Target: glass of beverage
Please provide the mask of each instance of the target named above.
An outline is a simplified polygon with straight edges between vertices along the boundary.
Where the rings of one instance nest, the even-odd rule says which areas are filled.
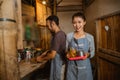
[[[76,49],[72,47],[71,46],[69,53],[70,53],[70,57],[76,57]]]

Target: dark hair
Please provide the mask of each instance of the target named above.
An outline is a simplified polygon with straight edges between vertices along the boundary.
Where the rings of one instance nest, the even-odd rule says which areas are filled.
[[[53,15],[52,15],[48,17],[47,16],[46,22],[48,20],[53,21],[57,24],[55,25],[59,25],[59,20],[57,16]]]
[[[74,17],[79,17],[83,19],[85,22],[86,20],[85,15],[83,13],[79,12],[77,13],[75,13],[72,17],[72,19],[73,21]]]

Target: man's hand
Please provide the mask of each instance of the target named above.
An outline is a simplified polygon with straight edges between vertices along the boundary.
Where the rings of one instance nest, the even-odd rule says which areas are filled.
[[[36,59],[37,62],[43,62],[45,60],[40,56],[39,55]]]
[[[41,54],[41,57],[44,57],[48,55],[46,54],[50,51],[48,50],[44,52]]]
[[[44,57],[45,58],[47,56],[48,50],[46,51],[36,58],[36,61],[39,62],[45,61]]]

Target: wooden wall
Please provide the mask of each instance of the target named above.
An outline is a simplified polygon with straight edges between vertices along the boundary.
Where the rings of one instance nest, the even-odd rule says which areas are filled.
[[[18,33],[17,29],[18,25],[16,24],[18,19],[17,20],[17,16],[18,4],[17,0],[16,1],[14,0],[0,0],[0,80],[19,80],[20,78],[19,74],[19,70],[17,62],[17,53],[16,55],[17,49],[17,31]]]
[[[46,5],[43,5],[40,0],[36,0],[36,14],[38,26],[39,25],[45,26],[46,24],[46,19],[48,16],[52,14],[52,10],[50,9],[51,8]]]
[[[40,0],[36,0],[36,16],[37,22],[39,29],[40,36],[38,37],[40,40],[40,48],[45,49],[49,49],[50,47],[50,39],[51,35],[49,31],[46,26],[46,18],[52,14],[52,11],[50,7],[51,6],[45,5],[44,6]],[[48,0],[47,2],[49,3]]]
[[[34,7],[31,5],[26,4],[22,3],[22,33],[23,31],[22,35],[23,39],[22,38],[23,44],[23,48],[28,47],[28,46],[31,47],[36,47],[40,45],[40,42],[38,37],[40,36],[37,24],[35,20],[35,7]],[[28,41],[26,38],[26,27],[29,26],[30,28],[30,38],[32,38]],[[39,45],[36,45],[37,44]]]
[[[39,31],[40,29],[40,46],[41,48],[46,50],[50,48],[50,44],[51,40],[50,42],[51,38],[51,34],[47,28],[48,27],[40,27]]]
[[[46,5],[43,5],[40,0],[36,0],[36,6],[33,7],[33,6],[25,4],[22,4],[22,14],[23,30],[23,38],[24,36],[23,42],[24,40],[23,45],[24,47],[28,46],[32,47],[32,45],[27,45],[27,42],[25,38],[25,32],[26,20],[30,20],[31,22],[30,26],[31,28],[31,42],[35,41],[34,42],[34,47],[40,47],[38,48],[48,49],[48,46],[50,46],[50,44],[48,44],[48,40],[49,42],[50,40],[48,35],[50,34],[45,26],[46,26],[46,18],[53,13],[52,12],[52,11],[50,7]],[[35,19],[36,17],[36,21]]]
[[[116,57],[109,55],[105,53],[101,52],[100,54],[99,52],[98,58],[98,62],[97,60],[98,66],[98,80],[120,80],[120,74],[119,76],[120,70],[120,59]]]
[[[120,70],[120,40],[119,42],[120,38],[119,36],[120,34],[120,22],[119,24],[120,18],[120,13],[116,13],[108,15],[102,17],[97,20],[96,30],[97,32],[96,31],[97,35],[97,64],[98,76],[98,80],[120,80],[120,74],[119,76]]]
[[[22,17],[22,13],[21,9],[24,9],[22,8],[21,7],[21,0],[0,0],[0,80],[20,80],[20,78],[19,67],[17,59],[17,48],[23,48],[23,38],[24,34],[23,34]],[[23,12],[23,15],[35,16],[35,14],[33,11],[32,13],[28,12],[29,11],[29,8],[28,11],[26,9],[26,12]],[[26,7],[25,4],[24,6]],[[27,14],[24,14],[25,13]]]
[[[22,3],[21,7],[22,5],[22,15],[31,16],[31,17],[35,17],[35,8],[31,5],[29,5]]]

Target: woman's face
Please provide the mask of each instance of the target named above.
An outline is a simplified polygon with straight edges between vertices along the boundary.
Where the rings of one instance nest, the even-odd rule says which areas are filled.
[[[82,18],[78,16],[79,17],[74,17],[72,22],[73,24],[73,26],[76,32],[77,31],[78,32],[83,30],[85,23],[86,25],[86,20],[85,22],[83,18],[82,20]]]

